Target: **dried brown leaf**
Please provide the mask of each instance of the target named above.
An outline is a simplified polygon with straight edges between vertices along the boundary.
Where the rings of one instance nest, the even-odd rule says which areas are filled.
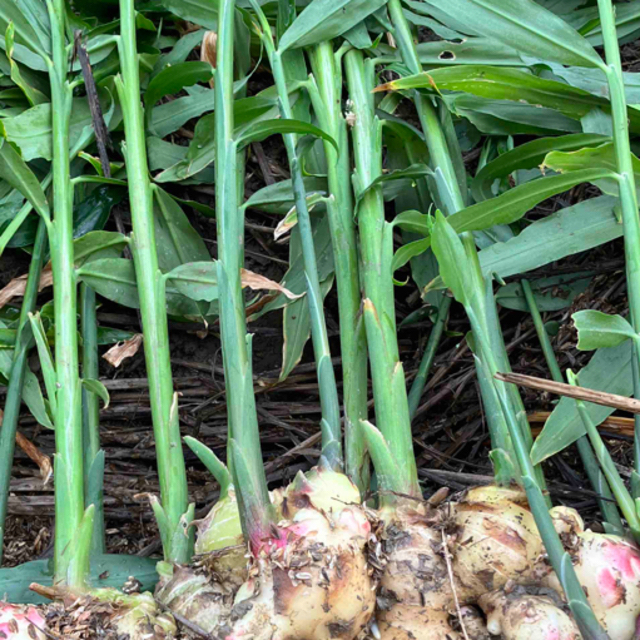
[[[23,296],[25,291],[28,277],[28,273],[13,279],[0,291],[0,308],[4,307],[8,303],[15,298]],[[50,265],[47,265],[41,274],[39,285],[39,292],[53,283],[53,276]]]
[[[16,432],[16,442],[18,445],[24,452],[39,468],[44,485],[47,485],[52,475],[53,469],[52,463],[50,457],[40,451],[36,445],[19,432]]]
[[[138,352],[142,344],[143,338],[142,334],[137,334],[128,340],[116,344],[107,351],[102,357],[114,367],[119,367],[124,360],[133,356]]]
[[[263,276],[245,269],[241,269],[241,281],[243,287],[248,287],[254,290],[264,289],[265,290],[273,290],[281,292],[288,298],[292,300],[296,300],[305,294],[301,294],[297,295],[278,283]]]
[[[201,52],[200,57],[201,61],[208,62],[215,70],[217,62],[217,46],[218,34],[214,31],[206,31],[201,47]],[[213,77],[209,82],[212,89],[214,85]]]

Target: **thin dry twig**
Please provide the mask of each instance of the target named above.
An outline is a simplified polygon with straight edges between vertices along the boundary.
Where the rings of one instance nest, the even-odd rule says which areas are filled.
[[[640,401],[623,396],[585,388],[526,375],[513,373],[495,373],[495,379],[525,387],[549,392],[557,395],[564,396],[626,411],[640,415]]]
[[[452,590],[457,614],[461,629],[464,636],[465,640],[470,640],[464,622],[455,585],[454,577],[447,543],[447,536],[443,529],[441,533],[442,537],[442,546],[448,574]]]

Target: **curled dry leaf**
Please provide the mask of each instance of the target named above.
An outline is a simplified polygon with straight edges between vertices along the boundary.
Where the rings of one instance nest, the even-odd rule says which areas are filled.
[[[297,223],[297,216],[291,216],[292,211],[290,211],[284,219],[280,221],[274,231],[274,240],[278,241],[281,237],[288,233]],[[291,210],[295,211],[295,208]]]
[[[124,360],[131,357],[136,354],[139,350],[143,340],[142,334],[137,334],[128,340],[116,344],[107,351],[102,357],[114,367],[119,367]]]
[[[33,462],[36,463],[40,470],[44,485],[46,485],[52,476],[53,468],[50,457],[44,454],[29,440],[19,432],[17,432],[15,437],[16,443]],[[2,424],[3,416],[3,412],[0,408],[0,425]]]
[[[8,303],[15,298],[23,296],[26,288],[28,274],[23,275],[13,279],[0,291],[0,308],[4,307]],[[41,291],[45,288],[52,285],[53,281],[53,276],[50,263],[42,270],[39,286],[39,291]]]
[[[279,291],[291,300],[295,300],[299,298],[304,294],[297,295],[278,283],[265,277],[245,269],[241,269],[241,280],[243,288],[248,287],[254,290],[262,289]]]
[[[204,62],[208,62],[214,70],[216,68],[217,52],[217,44],[218,36],[216,31],[207,31],[204,36],[202,41],[200,59]],[[209,82],[212,89],[214,85],[213,77]]]
[[[50,457],[40,451],[36,446],[36,445],[19,432],[16,432],[16,442],[18,445],[35,464],[39,467],[44,486],[46,486],[52,476],[53,468]]]

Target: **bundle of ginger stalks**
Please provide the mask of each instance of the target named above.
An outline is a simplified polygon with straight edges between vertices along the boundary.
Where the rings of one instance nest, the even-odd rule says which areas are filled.
[[[401,1],[313,0],[296,16],[295,1],[280,0],[275,22],[257,0],[236,7],[234,0],[218,0],[214,88],[217,261],[197,263],[201,282],[216,287],[228,410],[227,465],[194,437],[185,441],[220,483],[221,497],[204,520],[193,522],[178,444],[178,401],[170,383],[164,277],[159,273],[150,208],[153,188],[148,178],[132,1],[122,0],[120,51],[123,81],[117,83],[126,131],[125,155],[134,231],[131,244],[144,324],[147,364],[157,382],[152,400],[163,495],[152,502],[165,550],[155,593],[129,595],[94,587],[87,578],[95,505],[83,505],[82,474],[63,456],[81,456],[77,364],[57,352],[56,487],[56,583],[33,589],[62,603],[49,610],[6,604],[0,614],[0,638],[46,638],[62,614],[79,621],[79,609],[105,637],[139,639],[194,636],[240,640],[342,639],[441,640],[500,638],[511,640],[631,639],[640,637],[640,550],[633,538],[640,529],[634,503],[581,405],[589,440],[583,439],[580,450],[597,492],[616,499],[630,532],[610,504],[606,515],[616,534],[588,531],[575,509],[550,506],[541,469],[531,462],[532,438],[518,391],[495,377],[510,368],[498,318],[491,275],[481,270],[474,233],[520,219],[533,204],[581,182],[613,179],[618,184],[625,236],[631,309],[638,302],[634,244],[640,235],[624,93],[614,15],[610,0],[597,1],[607,63],[570,25],[532,0],[448,0],[462,24],[523,54],[555,63],[600,68],[609,85],[615,167],[571,170],[523,206],[509,191],[494,202],[471,205],[452,122],[437,76],[425,73]],[[261,451],[243,287],[245,146],[272,134],[283,135],[291,177],[291,223],[299,234],[322,411],[322,449],[318,464],[285,487],[268,490]],[[421,251],[429,251],[438,268],[436,283],[465,308],[472,329],[469,335],[491,438],[495,484],[470,489],[446,502],[440,495],[425,500],[419,483],[411,431],[411,412],[398,345],[394,296],[395,228],[422,233]],[[341,341],[345,388],[345,426],[343,439],[314,245],[314,224],[306,182],[302,135],[316,138],[327,164],[307,169],[326,173],[328,191],[322,199],[329,220],[340,300]],[[75,286],[68,205],[68,122],[64,118],[71,89],[59,68],[66,62],[64,9],[59,3],[49,7],[56,34],[50,78],[60,106],[53,133],[62,138],[53,156],[55,218],[41,205],[56,261],[64,266],[53,281],[59,295]],[[248,29],[259,42],[273,74],[278,111],[272,119],[236,124],[233,106],[246,87],[237,78],[237,29]],[[77,352],[73,322],[61,299],[56,306],[57,342]],[[387,222],[384,186],[393,179],[412,179],[412,190],[396,196],[397,217]],[[369,422],[361,382],[366,341],[376,418]],[[408,125],[393,114],[402,98],[412,99],[420,126]],[[377,87],[376,73],[390,70],[403,76]],[[385,145],[401,158],[404,166],[385,166]],[[391,46],[378,50],[370,35],[387,33]],[[425,15],[442,18],[433,1],[419,3]],[[582,315],[575,322],[585,334],[594,327]],[[458,86],[442,75],[443,92]],[[637,340],[634,312],[627,331]],[[375,485],[370,481],[369,455],[375,471]],[[76,392],[60,392],[70,382]],[[473,69],[480,79],[489,70]]]

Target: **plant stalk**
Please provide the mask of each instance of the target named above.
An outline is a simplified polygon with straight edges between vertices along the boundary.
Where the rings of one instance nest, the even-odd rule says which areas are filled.
[[[603,474],[590,443],[587,434],[576,440],[577,448],[586,472],[593,488],[598,494],[598,502],[604,520],[619,531],[623,531],[623,525],[607,480]],[[528,280],[522,279],[521,284],[544,356],[553,379],[558,382],[564,382],[564,378],[554,353],[552,345],[545,327],[530,284]]]
[[[333,49],[333,44],[327,41],[319,44],[308,51],[313,74],[310,80],[310,94],[315,113],[320,125],[338,144],[338,150],[327,141],[323,141],[327,165],[327,177],[330,197],[327,203],[327,212],[332,242],[338,299],[343,385],[343,394],[345,425],[345,464],[347,474],[360,490],[362,495],[369,489],[370,467],[360,421],[367,418],[367,356],[366,335],[360,312],[361,300],[357,242],[350,177],[350,164],[347,126],[341,111],[342,80],[341,65]]]
[[[233,90],[234,36],[234,0],[218,0],[218,45],[215,75],[215,91],[216,199],[220,325],[228,412],[230,465],[236,488],[244,534],[257,548],[262,540],[270,536],[275,517],[270,503],[263,464],[253,386],[251,359],[251,336],[247,334],[244,299],[241,281],[241,270],[243,263],[244,232],[242,212],[239,206],[241,181],[237,172],[239,152],[234,138]]]
[[[359,203],[357,214],[360,237],[361,262],[365,296],[364,315],[375,400],[376,422],[391,452],[398,470],[405,493],[416,496],[421,496],[414,454],[404,372],[399,356],[395,315],[394,287],[391,269],[393,250],[392,227],[386,223],[381,185],[371,186],[375,179],[382,175],[382,126],[375,114],[372,90],[374,82],[373,65],[365,63],[362,53],[356,49],[345,54],[345,66],[350,97],[354,116],[353,134],[355,163],[354,186]]]
[[[640,540],[640,523],[635,502],[625,485],[607,448],[588,413],[584,401],[576,400],[577,407],[601,468],[605,475],[618,504],[636,541]],[[570,384],[577,385],[577,380],[575,374],[569,370],[568,379]]]
[[[12,363],[0,432],[0,565],[2,561],[4,535],[16,435],[22,399],[22,391],[26,372],[30,341],[24,340],[25,326],[29,332],[29,314],[35,310],[43,259],[47,244],[47,230],[44,220],[40,218],[35,239],[19,320]]]
[[[413,97],[429,151],[431,166],[436,168],[440,178],[437,182],[438,191],[444,207],[450,209],[444,212],[450,215],[466,207],[447,141],[438,114],[429,97],[415,91]],[[401,57],[412,74],[422,73],[422,69],[409,25],[404,15],[401,0],[388,0],[388,7]],[[510,369],[493,296],[487,291],[483,303],[484,309],[476,319],[491,338],[499,364]],[[474,238],[472,232],[464,232],[461,237],[465,251],[472,265],[471,276],[474,281],[474,290],[485,292],[484,278],[480,265]],[[524,418],[524,408],[519,394],[516,389],[506,389],[518,414],[522,414],[522,419],[517,420],[522,434],[528,447],[532,446],[533,440],[528,423]],[[507,453],[513,455],[509,435],[505,433],[494,438],[508,444]],[[542,470],[538,465],[536,469],[536,477],[541,487],[546,486]],[[492,379],[493,384],[501,384]],[[443,117],[450,117],[447,112]]]
[[[94,505],[95,509],[92,548],[93,553],[106,553],[104,521],[103,488],[104,464],[104,453],[100,448],[100,435],[99,400],[98,395],[84,388],[82,394],[83,409],[85,505]],[[84,379],[99,379],[99,369],[96,305],[96,292],[84,282],[80,284],[81,329],[83,341],[82,374]]]
[[[307,196],[303,180],[302,167],[297,151],[297,136],[293,134],[284,134],[284,139],[292,180],[292,186],[300,234],[305,275],[306,280],[312,339],[316,364],[322,415],[322,453],[330,468],[341,471],[343,467],[342,452],[342,440],[340,420],[340,409],[335,374],[333,369],[317,265],[312,226],[307,203]],[[253,6],[262,24],[261,36],[266,47],[278,95],[280,116],[285,119],[295,119],[291,106],[284,67],[281,53],[275,49],[269,25],[259,6]]]
[[[630,315],[632,325],[636,333],[640,333],[640,221],[638,217],[638,204],[630,144],[628,118],[624,84],[614,11],[611,0],[597,0],[604,45],[606,63],[602,67],[608,83],[613,124],[613,136],[618,176],[619,194],[623,220],[626,270]],[[636,361],[633,368],[634,380],[634,396],[640,400],[640,350],[634,346]],[[636,474],[640,473],[640,418],[636,416],[634,446]]]
[[[412,420],[419,406],[420,400],[427,382],[427,378],[433,362],[444,331],[452,299],[447,296],[441,301],[436,320],[432,328],[415,378],[412,384],[408,397],[410,415]]]
[[[79,374],[77,329],[77,280],[74,265],[73,230],[73,186],[70,178],[69,133],[72,103],[72,91],[66,76],[68,67],[68,50],[66,44],[66,6],[63,0],[50,0],[48,5],[51,24],[52,54],[49,70],[51,90],[52,120],[52,134],[53,210],[55,214],[50,233],[51,258],[54,282],[56,402],[55,429],[56,452],[54,470],[56,491],[54,556],[56,581],[73,588],[84,588],[84,570],[73,563],[78,553],[74,541],[83,521],[84,509],[83,446],[81,412],[81,385]]]
[[[136,16],[133,0],[120,0],[121,34],[119,44],[122,77],[117,82],[123,113],[126,143],[125,154],[133,230],[130,244],[136,273],[144,338],[144,348],[157,456],[162,508],[166,517],[163,539],[165,560],[183,563],[189,561],[191,545],[182,540],[176,546],[169,543],[182,526],[183,520],[188,518],[188,491],[177,410],[174,401],[163,278],[159,268],[154,230],[153,195],[148,172],[143,113],[140,98],[139,64],[136,41]]]

